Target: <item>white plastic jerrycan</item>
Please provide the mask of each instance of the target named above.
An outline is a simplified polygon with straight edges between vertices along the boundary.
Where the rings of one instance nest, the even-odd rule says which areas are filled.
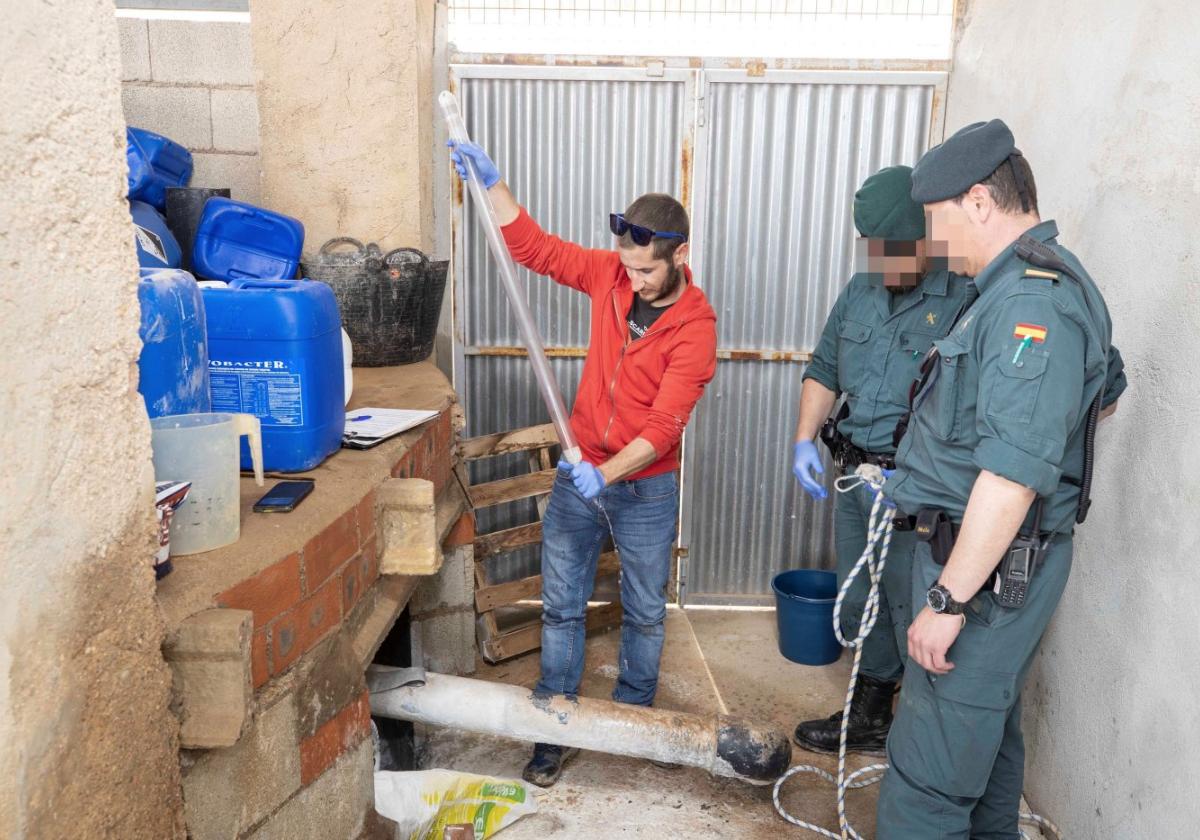
[[[240,537],[240,436],[248,436],[256,484],[263,486],[262,450],[259,418],[248,414],[198,413],[158,417],[151,420],[153,457],[156,481],[191,481],[192,488],[185,502],[176,510],[170,526],[170,556],[192,554],[212,550],[234,542]]]

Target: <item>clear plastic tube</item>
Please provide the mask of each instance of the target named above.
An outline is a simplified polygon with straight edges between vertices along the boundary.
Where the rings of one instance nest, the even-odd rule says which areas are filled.
[[[504,288],[517,320],[522,339],[527,349],[541,396],[549,412],[563,450],[563,458],[572,464],[579,463],[582,456],[570,426],[567,412],[556,380],[546,358],[542,339],[533,321],[525,296],[517,283],[515,266],[501,233],[494,206],[470,158],[463,156],[467,171],[467,184],[479,214],[491,253],[497,265]],[[456,143],[470,141],[456,98],[450,91],[443,91],[438,98],[448,129],[449,137]]]

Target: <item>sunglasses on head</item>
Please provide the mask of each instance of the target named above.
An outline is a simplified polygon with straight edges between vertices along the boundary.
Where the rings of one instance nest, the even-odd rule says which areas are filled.
[[[611,232],[617,236],[622,236],[628,233],[633,242],[639,246],[649,245],[654,238],[678,239],[687,242],[687,235],[675,232],[656,231],[646,227],[632,223],[625,219],[624,215],[619,213],[611,213],[609,217]]]

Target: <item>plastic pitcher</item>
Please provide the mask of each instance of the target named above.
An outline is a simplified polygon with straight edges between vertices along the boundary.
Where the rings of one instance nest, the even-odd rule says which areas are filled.
[[[164,416],[151,420],[153,457],[156,481],[188,481],[192,483],[191,493],[175,513],[170,526],[170,556],[209,551],[235,542],[240,537],[240,436],[247,436],[257,485],[263,486],[261,433],[259,419],[247,414],[202,413]]]

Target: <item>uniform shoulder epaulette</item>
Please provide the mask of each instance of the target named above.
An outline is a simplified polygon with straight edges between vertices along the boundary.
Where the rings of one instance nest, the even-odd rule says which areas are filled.
[[[1034,268],[1026,268],[1022,277],[1031,278],[1045,279],[1053,281],[1059,281],[1059,274],[1055,272]]]

